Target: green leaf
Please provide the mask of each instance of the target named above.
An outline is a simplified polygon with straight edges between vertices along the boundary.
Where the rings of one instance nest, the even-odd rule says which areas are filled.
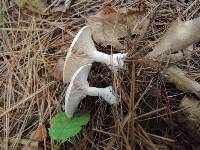
[[[65,113],[66,112],[59,112],[52,118],[51,123],[51,128],[48,129],[50,134],[51,138],[57,141],[61,141],[65,142],[66,141],[70,138],[77,135],[81,130],[81,127],[86,124],[87,124],[90,119],[90,115],[87,113],[81,113],[74,115],[74,117],[69,119]]]

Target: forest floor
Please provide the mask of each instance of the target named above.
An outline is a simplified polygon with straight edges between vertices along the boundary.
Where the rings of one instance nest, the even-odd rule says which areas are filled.
[[[144,34],[134,39],[127,35],[122,43],[124,46],[123,53],[125,50],[129,54],[125,61],[125,68],[120,70],[118,74],[114,74],[106,65],[98,63],[93,64],[88,80],[91,86],[102,87],[113,85],[118,98],[119,104],[114,107],[104,102],[99,100],[99,97],[86,97],[79,106],[79,110],[90,113],[91,119],[87,125],[81,130],[80,134],[64,143],[54,142],[47,133],[46,137],[41,140],[35,139],[31,142],[37,145],[34,149],[74,149],[78,150],[89,149],[151,149],[158,149],[167,150],[171,149],[184,150],[198,150],[199,139],[197,140],[184,128],[184,124],[177,123],[177,114],[181,111],[179,105],[183,97],[186,95],[197,98],[194,94],[178,90],[173,84],[167,82],[162,73],[168,66],[170,62],[161,62],[144,59],[143,58],[156,44],[167,30],[172,22],[176,20],[189,20],[200,16],[200,4],[199,0],[131,0],[124,1],[114,0],[102,0],[96,1],[74,0],[65,12],[55,12],[51,11],[57,0],[48,0],[44,2],[49,6],[45,9],[48,14],[41,14],[40,4],[40,0],[36,0],[38,8],[31,7],[23,8],[13,0],[1,0],[0,3],[0,112],[0,148],[5,149],[29,149],[23,143],[27,141],[31,141],[31,135],[39,126],[48,131],[51,118],[58,112],[63,110],[65,92],[67,87],[63,83],[56,67],[59,59],[64,59],[68,49],[74,37],[80,28],[86,25],[88,17],[95,14],[101,10],[108,6],[112,8],[134,8],[140,11],[141,5],[145,7],[146,14],[149,14],[150,22]],[[200,80],[200,43],[195,43],[191,57],[173,63],[188,72],[189,76],[195,76],[196,81]],[[115,53],[121,51],[110,46],[106,46],[96,43],[97,50],[108,53],[113,49]]]

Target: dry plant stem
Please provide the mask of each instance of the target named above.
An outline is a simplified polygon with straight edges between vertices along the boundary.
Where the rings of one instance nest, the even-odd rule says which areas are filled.
[[[172,52],[174,52],[187,47],[188,46],[196,42],[200,41],[200,25],[199,27],[200,21],[200,17],[199,17],[192,20],[186,21],[177,21],[173,23],[172,24],[164,36],[160,41],[153,49],[153,51],[152,51],[145,56],[145,58],[155,59],[156,58],[160,57],[164,54],[168,54]]]
[[[31,110],[33,106],[34,101],[31,101],[31,103],[27,111],[27,115],[26,113],[24,120],[22,124],[19,132],[15,141],[16,142],[13,142],[11,150],[12,149],[16,149],[16,148],[18,145],[22,136],[23,132],[24,131],[28,120],[28,116],[30,116],[31,112]]]
[[[144,114],[140,115],[135,118],[135,120],[138,120],[142,118],[148,117],[149,120],[150,116],[162,111],[166,110],[167,107],[163,107],[158,109],[157,109]]]
[[[39,143],[38,141],[34,141],[27,139],[20,139],[19,143],[24,145],[28,145],[32,147],[38,147]],[[8,141],[12,143],[17,142],[15,141],[19,139],[14,138],[12,139],[11,139]]]
[[[13,106],[12,106],[6,110],[2,113],[0,114],[0,118],[7,114],[11,111],[15,109],[20,105],[26,102],[31,99],[31,98],[35,96],[51,85],[55,82],[51,82],[49,83],[45,86],[41,88],[37,91],[29,96],[23,100],[22,100]]]
[[[200,84],[197,82],[192,80],[187,77],[186,76],[185,74],[181,69],[174,65],[174,66],[169,67],[166,71],[165,75],[166,75],[168,81],[175,84],[178,89],[186,92],[191,92],[195,94],[200,98]]]
[[[167,61],[174,62],[175,62],[183,60],[185,58],[183,52],[179,51],[181,52],[178,52],[174,54],[167,55],[162,58],[161,57],[162,61],[166,61],[169,62]]]
[[[130,105],[129,103],[130,107],[130,111],[128,112],[131,112],[131,121],[130,119],[131,123],[130,121],[131,129],[131,135],[132,145],[132,149],[135,149],[135,114],[136,116],[135,112],[135,108],[134,110],[135,106],[135,72],[136,74],[135,69],[135,65],[133,62],[132,71],[132,78],[131,91],[130,96],[131,94],[130,99]]]
[[[155,139],[157,139],[161,141],[172,142],[170,143],[175,143],[175,140],[168,138],[160,136],[153,134],[147,133],[149,136]]]
[[[130,144],[128,140],[124,131],[124,129],[122,125],[122,124],[119,123],[119,128],[123,138],[124,138],[124,141],[126,145],[125,145],[127,150],[131,150],[132,149]]]
[[[138,127],[139,129],[143,135],[142,137],[145,138],[143,140],[145,141],[148,146],[149,144],[149,148],[150,146],[152,150],[157,150],[159,149],[155,146],[157,145],[154,145],[154,144],[147,133],[145,131],[141,126],[139,123]]]

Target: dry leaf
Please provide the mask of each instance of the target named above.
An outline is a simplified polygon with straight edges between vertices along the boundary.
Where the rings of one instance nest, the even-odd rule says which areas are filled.
[[[57,63],[54,69],[53,74],[53,75],[57,80],[62,81],[63,79],[62,72],[64,65],[64,59],[60,58]]]
[[[63,72],[62,74],[64,63],[64,59],[60,58],[54,66],[50,66],[48,67],[48,71],[50,76],[55,78],[56,80],[61,81],[63,80]]]
[[[34,132],[30,135],[30,139],[36,141],[44,141],[47,137],[47,131],[44,125],[42,124],[41,123],[35,131],[32,131]]]
[[[129,34],[127,29],[130,29],[130,35],[137,35],[142,33],[149,23],[149,19],[145,18],[142,23],[141,21],[145,14],[145,11],[141,11],[129,10],[127,12],[121,9],[122,10],[116,10],[110,7],[107,7],[95,15],[88,18],[88,26],[90,26],[92,30],[92,34],[95,42],[96,42],[105,46],[110,45],[117,49],[121,49],[125,48],[124,45],[118,40],[121,38],[127,37]]]
[[[16,0],[16,4],[21,8],[25,8],[35,13],[37,13],[43,15],[47,15],[50,13],[46,12],[45,11],[47,7],[47,5],[44,0]]]

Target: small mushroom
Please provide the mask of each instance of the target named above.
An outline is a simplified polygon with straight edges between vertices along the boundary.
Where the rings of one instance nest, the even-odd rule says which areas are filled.
[[[106,54],[98,51],[97,50],[92,39],[91,33],[91,29],[87,26],[82,27],[75,37],[68,51],[68,53],[65,60],[63,71],[63,80],[64,84],[69,82],[76,71],[79,68],[84,65],[90,64],[94,62],[94,61],[104,63],[110,67],[112,67],[114,70],[115,72],[118,68],[122,68],[124,62],[123,58],[126,57],[127,53],[119,53],[111,55]]]
[[[91,66],[91,64],[89,64],[81,67],[77,70],[73,76],[71,81],[67,89],[65,97],[65,112],[68,117],[71,118],[76,110],[80,101],[88,95],[91,96],[100,96],[104,98],[106,102],[107,102],[110,104],[116,104],[117,102],[116,97],[113,95],[112,90],[112,86],[110,86],[103,88],[89,87],[89,84],[87,80],[88,76]]]

